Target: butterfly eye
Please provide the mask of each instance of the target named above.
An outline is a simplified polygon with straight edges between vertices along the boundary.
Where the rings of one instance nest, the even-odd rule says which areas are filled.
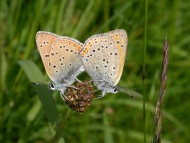
[[[116,87],[114,87],[114,93],[117,93],[118,92],[118,88]]]
[[[49,86],[51,90],[55,90],[55,85],[52,81],[51,83],[50,81]]]

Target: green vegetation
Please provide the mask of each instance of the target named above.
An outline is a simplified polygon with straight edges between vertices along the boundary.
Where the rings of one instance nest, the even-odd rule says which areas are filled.
[[[189,54],[190,28],[189,22],[190,12],[190,1],[186,0],[170,0],[149,1],[148,14],[145,14],[145,1],[129,0],[69,0],[56,1],[52,0],[47,1],[43,0],[28,1],[20,0],[14,1],[0,0],[0,64],[1,68],[0,79],[0,142],[7,143],[17,142],[20,143],[28,143],[51,142],[54,137],[54,141],[74,143],[95,143],[99,142],[110,143],[140,143],[144,142],[144,131],[146,131],[146,141],[150,143],[153,138],[155,105],[157,101],[160,87],[160,74],[162,69],[163,45],[167,34],[170,47],[169,55],[168,76],[166,91],[166,95],[162,107],[163,111],[162,122],[162,143],[186,143],[190,141],[190,114],[188,110],[190,106],[189,93],[190,95],[190,58]],[[53,92],[49,91],[47,87],[43,85],[34,86],[30,83],[36,81],[45,82],[49,81],[35,44],[35,35],[37,31],[47,31],[75,38],[83,42],[90,36],[99,33],[107,32],[118,28],[127,30],[129,40],[126,60],[122,77],[118,85],[123,88],[122,92],[115,94],[108,94],[103,98],[92,101],[86,112],[82,114],[71,111],[61,98],[58,91]],[[143,101],[142,94],[146,102],[146,114],[145,123],[143,120]],[[145,34],[145,15],[147,17],[147,40],[144,38]],[[89,78],[84,74],[79,77],[81,80]],[[144,86],[142,78],[143,72],[145,72],[145,84]],[[146,43],[146,55],[144,52],[144,43]],[[132,94],[134,98],[127,96]],[[145,67],[143,62],[145,57]]]

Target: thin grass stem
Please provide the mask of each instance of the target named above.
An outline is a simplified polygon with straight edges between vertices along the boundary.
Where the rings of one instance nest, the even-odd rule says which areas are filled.
[[[69,108],[66,113],[65,118],[63,122],[64,123],[58,123],[57,125],[56,134],[55,134],[53,139],[52,142],[53,143],[57,143],[63,134],[64,129],[67,122],[72,112],[71,108],[70,110]]]
[[[167,74],[168,62],[168,58],[169,46],[168,42],[167,37],[166,37],[164,45],[164,53],[162,65],[162,71],[160,81],[160,87],[158,100],[155,111],[154,120],[154,132],[153,143],[161,143],[161,138],[162,122],[162,106],[166,91]]]
[[[146,96],[145,87],[146,83],[145,82],[145,72],[146,68],[145,70],[146,60],[146,55],[147,39],[147,29],[148,13],[148,0],[145,0],[145,16],[144,31],[145,29],[144,34],[144,41],[143,56],[143,74],[142,78],[143,82],[143,113],[144,129],[144,143],[146,143],[146,106],[145,108],[146,99],[145,94]]]

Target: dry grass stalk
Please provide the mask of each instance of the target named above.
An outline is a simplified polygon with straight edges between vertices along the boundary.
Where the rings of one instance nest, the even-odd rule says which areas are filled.
[[[169,50],[169,46],[168,42],[167,37],[166,37],[164,45],[164,53],[162,65],[162,70],[160,82],[160,87],[158,101],[156,107],[154,118],[154,132],[153,143],[159,143],[161,142],[161,138],[162,122],[162,106],[166,91],[167,74],[168,62],[169,56],[168,54]]]

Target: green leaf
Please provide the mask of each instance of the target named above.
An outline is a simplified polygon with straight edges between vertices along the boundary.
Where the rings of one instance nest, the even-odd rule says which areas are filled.
[[[51,92],[47,87],[47,86],[42,84],[38,84],[34,86],[34,88],[41,102],[47,118],[51,123],[55,123],[58,119],[58,114],[55,101],[54,100],[52,96]],[[34,62],[27,60],[23,60],[18,62],[21,67],[22,67],[30,81],[32,82],[41,81],[45,82],[45,79],[43,75],[39,69],[34,63]]]
[[[43,75],[39,69],[34,63],[35,62],[33,62],[29,60],[23,60],[18,62],[21,67],[22,67],[30,81],[33,82],[45,82],[45,79]]]

